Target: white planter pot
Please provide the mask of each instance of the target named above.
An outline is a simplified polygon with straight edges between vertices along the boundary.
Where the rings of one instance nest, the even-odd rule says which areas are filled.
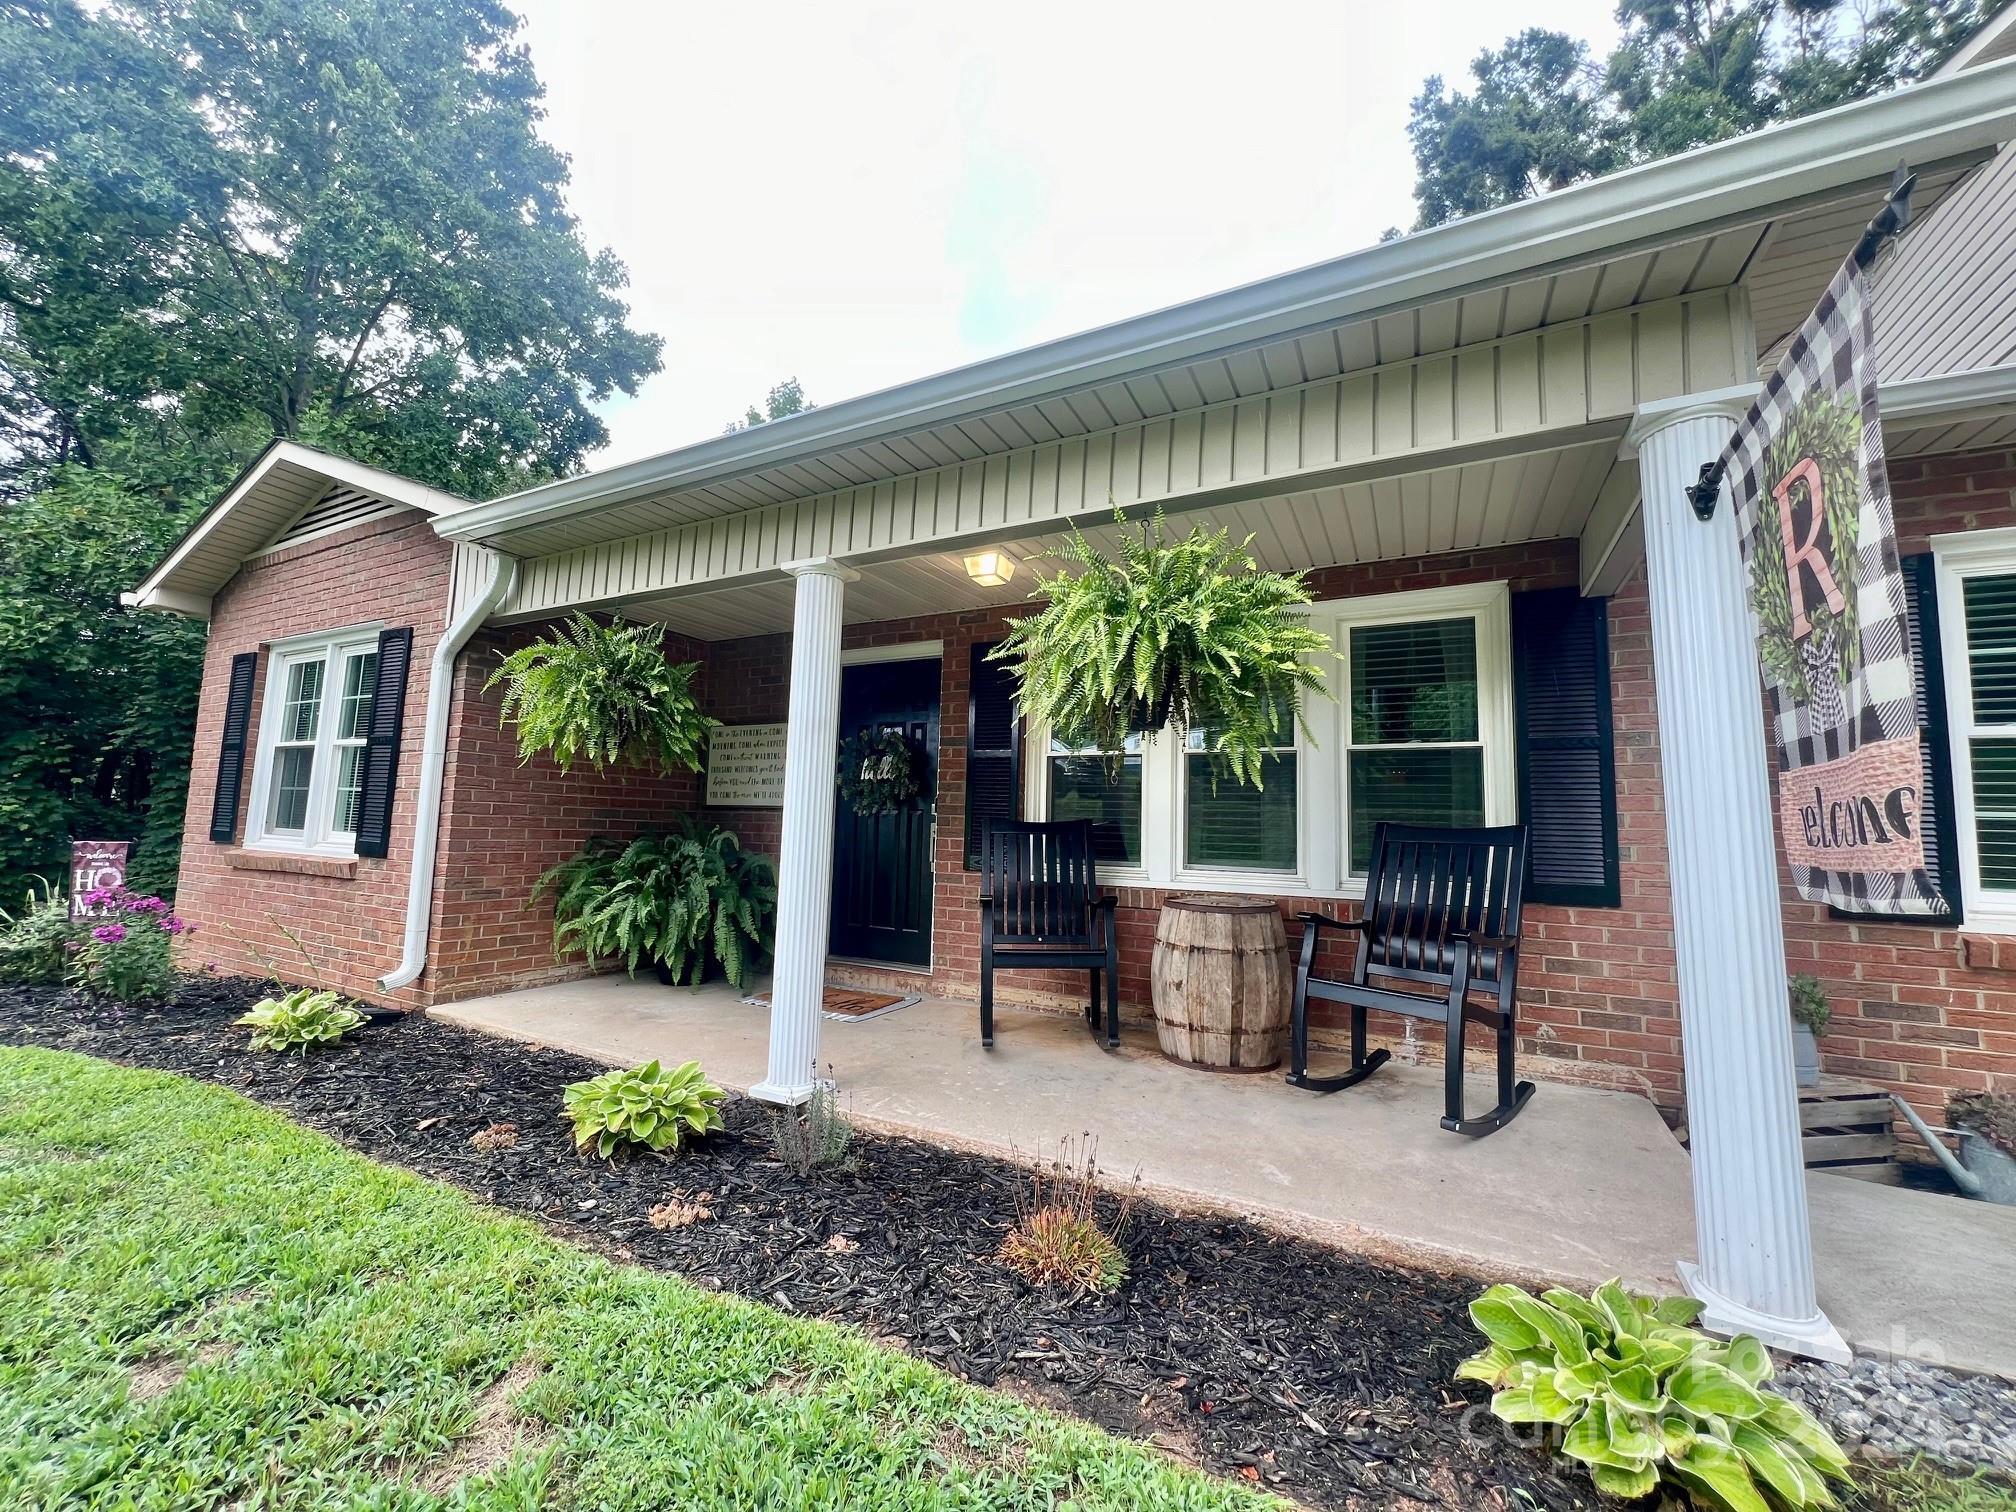
[[[1821,1063],[1816,1037],[1811,1029],[1795,1022],[1793,1031],[1795,1079],[1798,1086],[1804,1088],[1817,1087],[1821,1075]]]

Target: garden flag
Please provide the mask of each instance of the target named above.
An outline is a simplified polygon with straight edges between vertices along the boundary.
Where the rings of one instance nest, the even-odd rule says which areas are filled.
[[[1865,271],[1853,256],[1842,265],[1745,417],[1727,453],[1753,618],[1777,748],[1779,825],[1795,884],[1802,898],[1860,913],[1935,915],[1948,909],[1928,871],[1920,828],[1923,777],[1904,581],[1897,552],[1876,393],[1877,372]]]

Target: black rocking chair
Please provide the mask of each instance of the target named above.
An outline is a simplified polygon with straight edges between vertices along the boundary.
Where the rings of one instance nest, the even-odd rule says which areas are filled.
[[[1363,1080],[1390,1059],[1385,1048],[1367,1054],[1367,1012],[1372,1008],[1445,1025],[1445,1128],[1473,1138],[1491,1134],[1514,1118],[1532,1097],[1533,1084],[1515,1080],[1515,997],[1526,840],[1525,826],[1470,829],[1428,828],[1382,823],[1376,829],[1362,918],[1347,922],[1316,913],[1299,914],[1305,926],[1293,1000],[1290,1084],[1322,1093],[1340,1090]],[[1351,1007],[1350,1068],[1334,1077],[1308,1075],[1307,1008],[1311,999],[1344,1003]],[[1496,1034],[1498,1105],[1482,1118],[1464,1118],[1464,1027],[1467,1021],[1488,1025]],[[1362,936],[1349,982],[1330,981],[1311,976],[1315,955],[1324,929],[1353,929]],[[1415,982],[1435,990],[1432,994],[1369,985],[1369,977]],[[1481,1007],[1467,1000],[1472,991],[1496,995],[1496,1008]]]
[[[980,908],[980,1024],[983,1047],[993,1048],[993,980],[996,969],[1088,969],[1090,993],[1086,1014],[1094,1035],[1098,1035],[1102,972],[1105,980],[1106,1045],[1116,1048],[1119,1042],[1118,965],[1113,896],[1098,893],[1091,822],[1082,820],[1056,823],[994,822],[983,833]]]

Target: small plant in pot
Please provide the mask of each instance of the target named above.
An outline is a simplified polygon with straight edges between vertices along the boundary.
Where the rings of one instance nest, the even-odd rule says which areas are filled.
[[[745,988],[752,970],[771,948],[776,900],[775,870],[767,859],[743,850],[733,832],[684,816],[672,830],[623,842],[601,838],[591,840],[579,855],[550,869],[535,884],[534,901],[551,891],[555,899],[554,945],[557,958],[577,951],[593,962],[621,960],[633,975],[641,964],[650,964],[668,985],[682,980],[697,985],[716,964],[737,988]]]
[[[1949,1097],[1946,1113],[1948,1125],[1960,1133],[1960,1157],[1964,1167],[1982,1182],[1981,1197],[2003,1205],[2016,1205],[2016,1094],[1989,1092],[1960,1092]]]
[[[1821,1074],[1818,1038],[1825,1030],[1831,1016],[1828,1000],[1817,977],[1807,974],[1796,974],[1788,980],[1789,1007],[1793,1023],[1794,1060],[1796,1081],[1800,1087],[1817,1087]]]
[[[1172,542],[1159,512],[1134,535],[1130,527],[1117,557],[1107,557],[1075,530],[1063,552],[1080,570],[1039,581],[1033,596],[1047,601],[1035,615],[1016,621],[992,657],[1011,664],[1024,716],[1072,748],[1095,749],[1116,760],[1132,732],[1172,729],[1180,741],[1192,727],[1208,728],[1213,769],[1260,788],[1266,760],[1301,720],[1302,695],[1327,691],[1316,658],[1333,652],[1330,641],[1304,623],[1301,611],[1312,599],[1300,575],[1269,572],[1224,530],[1212,533],[1197,527]]]

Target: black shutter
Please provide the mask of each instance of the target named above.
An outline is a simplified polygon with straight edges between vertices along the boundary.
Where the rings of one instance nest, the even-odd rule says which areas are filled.
[[[382,631],[379,637],[373,698],[363,757],[363,771],[354,849],[359,856],[385,857],[389,849],[392,803],[395,790],[403,724],[403,709],[414,631],[408,627]]]
[[[258,659],[258,652],[245,652],[232,657],[217,779],[209,835],[213,843],[230,844],[236,839],[238,811],[242,788],[243,766]]]
[[[1016,682],[1006,665],[985,659],[998,643],[975,643],[970,650],[965,812],[965,868],[978,869],[981,844],[988,822],[1018,818],[1021,797],[1020,722],[1015,700]]]
[[[1928,551],[1901,558],[1912,652],[1913,699],[1920,739],[1922,769],[1920,821],[1928,872],[1952,907],[1948,913],[1930,916],[1864,913],[1829,908],[1831,916],[1847,919],[1873,919],[1900,924],[1954,925],[1960,922],[1961,899],[1950,742],[1933,557]]]
[[[1621,899],[1606,599],[1584,597],[1574,588],[1515,594],[1512,600],[1513,655],[1517,702],[1517,765],[1521,815],[1529,827],[1527,902],[1570,906],[1616,907]]]

